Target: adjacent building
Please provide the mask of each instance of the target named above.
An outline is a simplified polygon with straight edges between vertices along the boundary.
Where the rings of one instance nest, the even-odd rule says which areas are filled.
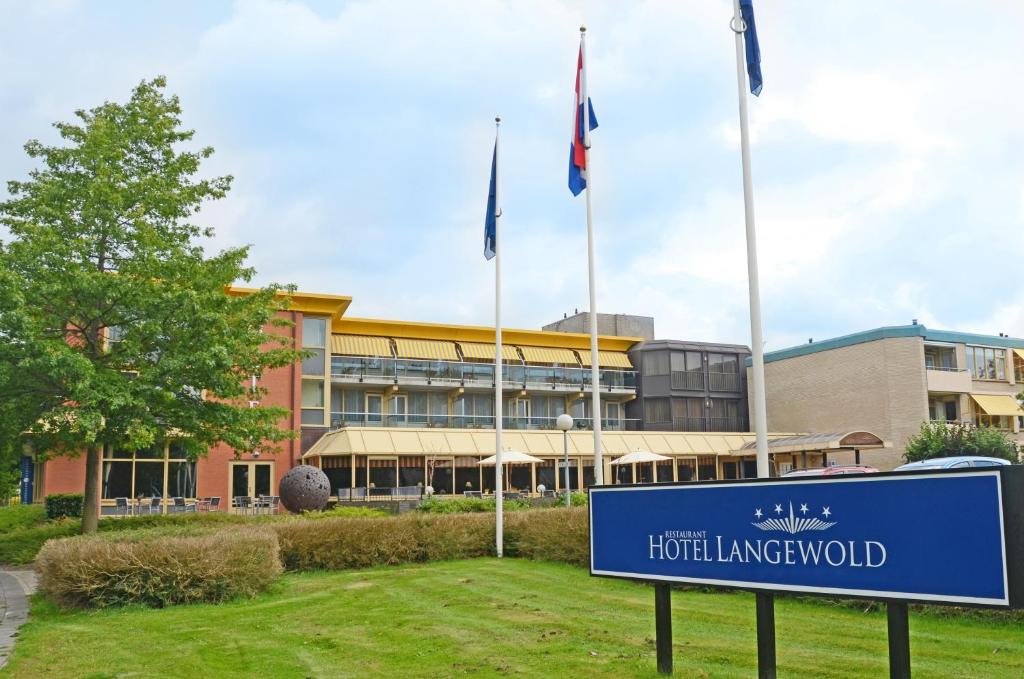
[[[869,462],[886,470],[901,463],[907,439],[919,431],[921,423],[932,420],[965,422],[1003,430],[1021,445],[1024,441],[1024,413],[1016,396],[1024,390],[1024,339],[929,329],[917,323],[905,326],[884,327],[765,354],[765,376],[768,428],[774,431],[834,431],[866,428],[893,444],[893,448],[873,454]],[[841,461],[854,461],[850,452],[832,458]]]

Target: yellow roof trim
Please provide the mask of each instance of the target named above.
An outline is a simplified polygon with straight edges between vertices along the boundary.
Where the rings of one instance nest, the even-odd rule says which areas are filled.
[[[633,367],[627,354],[619,352],[612,352],[599,350],[598,354],[599,362],[599,367],[606,368],[618,368],[632,370]],[[588,367],[592,366],[591,357],[591,352],[588,350],[580,350],[579,353],[583,366]]]
[[[495,332],[493,327],[444,324],[389,320],[344,317],[334,319],[332,332],[340,334],[372,335],[405,338],[443,340],[459,342],[495,343]],[[520,347],[531,346],[576,349],[590,348],[590,338],[588,334],[502,328],[503,342]],[[598,341],[600,350],[624,352],[635,344],[644,341],[639,337],[599,336]]]
[[[391,358],[393,354],[389,338],[352,335],[332,335],[331,342],[331,354],[341,355],[382,357]]]
[[[496,345],[493,343],[482,343],[458,342],[459,346],[462,352],[464,358],[469,359],[494,361],[496,354]],[[520,362],[520,357],[515,347],[503,343],[502,348],[502,359],[508,361]]]
[[[279,298],[288,298],[288,310],[312,314],[330,316],[334,319],[339,319],[347,310],[352,301],[352,297],[314,293],[297,292],[289,293],[281,291],[275,295]],[[255,288],[248,288],[231,286],[225,291],[232,296],[246,296],[260,291]]]
[[[1014,348],[1013,351],[1016,355],[1018,357],[1023,360],[1024,360],[1024,349]]]
[[[453,342],[449,342],[400,338],[395,338],[395,344],[399,358],[407,358],[446,361],[460,361]]]
[[[520,348],[526,363],[559,364],[570,366],[578,366],[579,364],[575,354],[572,350],[560,348],[546,348],[525,346]]]
[[[969,394],[975,402],[986,414],[994,416],[1012,416],[1024,415],[1024,411],[1013,396],[1007,395],[997,395]]]

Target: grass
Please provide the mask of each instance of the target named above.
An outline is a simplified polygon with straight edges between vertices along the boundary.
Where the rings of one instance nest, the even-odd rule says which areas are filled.
[[[655,677],[653,591],[645,585],[591,577],[579,567],[514,559],[481,559],[354,571],[287,575],[271,592],[251,600],[155,610],[135,608],[89,612],[63,612],[36,596],[28,624],[22,630],[10,662],[0,677],[89,677],[93,679],[134,676],[299,677],[411,677],[502,676]],[[779,672],[784,677],[879,677],[887,674],[885,614],[783,597],[776,602]],[[752,594],[678,591],[672,595],[676,677],[750,677],[756,674],[756,648]],[[915,677],[999,678],[1024,676],[1024,629],[1017,623],[911,614],[911,641]]]
[[[49,539],[66,537],[79,534],[81,530],[81,519],[66,519],[47,521],[41,507],[28,505],[0,508],[0,564],[24,565],[33,561],[42,545]],[[236,525],[293,520],[298,517],[288,514],[248,516],[220,512],[206,513],[190,512],[179,514],[107,518],[102,519],[99,524],[99,532],[144,531],[162,531],[175,534],[194,534],[227,525]],[[311,512],[304,514],[304,518],[361,517],[388,516],[383,510],[361,507],[342,507],[322,512]]]

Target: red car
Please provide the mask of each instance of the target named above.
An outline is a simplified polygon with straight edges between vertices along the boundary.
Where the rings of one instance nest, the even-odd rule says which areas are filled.
[[[852,464],[850,465],[833,465],[825,467],[802,469],[794,469],[784,474],[784,478],[797,477],[825,476],[873,473],[880,471],[872,466]]]

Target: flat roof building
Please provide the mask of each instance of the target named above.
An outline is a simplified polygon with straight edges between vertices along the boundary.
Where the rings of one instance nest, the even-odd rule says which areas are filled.
[[[765,376],[768,428],[775,431],[833,431],[866,428],[894,444],[891,449],[874,454],[867,462],[888,470],[901,463],[907,439],[918,432],[922,423],[930,420],[967,422],[1004,431],[1020,445],[1024,442],[1024,413],[1016,396],[1024,390],[1024,339],[929,329],[917,323],[905,326],[884,327],[772,352],[765,354]],[[842,462],[854,462],[850,452],[835,457]]]

